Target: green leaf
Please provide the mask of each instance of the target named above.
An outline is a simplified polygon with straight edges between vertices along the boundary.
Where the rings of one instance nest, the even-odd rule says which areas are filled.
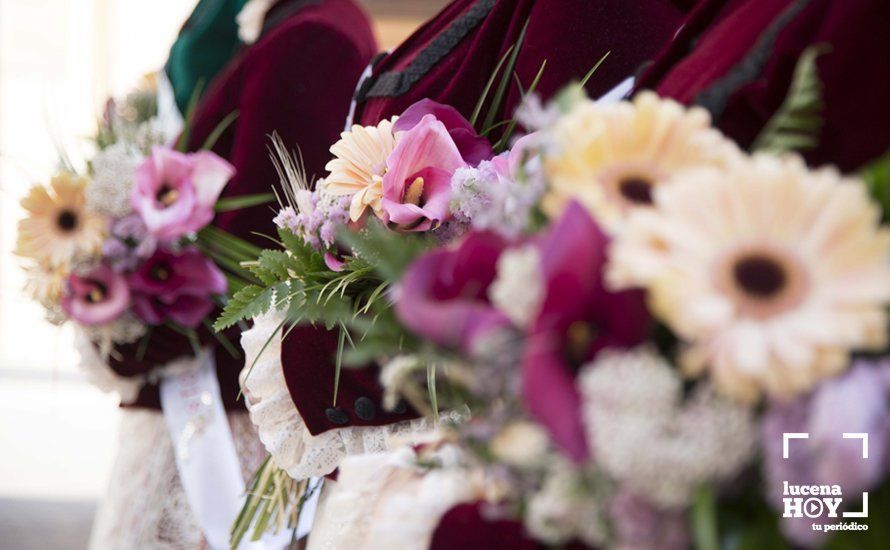
[[[249,285],[236,292],[226,305],[222,313],[213,326],[215,330],[220,331],[234,325],[239,321],[255,317],[267,312],[271,306],[274,290],[273,288],[265,288],[255,285]]]
[[[187,105],[185,116],[185,120],[182,131],[176,143],[176,151],[185,152],[188,146],[195,112],[197,105],[202,93],[205,82],[202,77],[196,83],[191,96]]]
[[[583,88],[605,60],[610,55],[611,51],[607,51],[588,72],[583,78],[580,83],[580,86]]]
[[[695,494],[691,512],[692,529],[696,549],[701,550],[719,550],[719,538],[717,524],[716,503],[712,488],[708,486],[703,486]]]
[[[269,193],[253,194],[219,199],[215,206],[215,211],[219,213],[232,211],[251,207],[275,202],[276,198],[275,193]]]
[[[525,38],[530,19],[527,19],[523,26],[514,48],[511,53],[500,82],[493,98],[484,122],[482,127],[487,128],[492,126],[503,102],[507,90],[523,43]]]
[[[240,113],[237,110],[232,112],[223,119],[214,129],[201,146],[201,150],[211,150],[221,136],[238,117]]]
[[[887,222],[890,218],[890,149],[884,155],[873,161],[860,170],[860,175],[865,182],[870,193],[876,202],[878,202],[882,209],[882,222]]]
[[[502,66],[510,56],[511,52],[515,47],[515,45],[511,45],[499,61],[488,80],[469,120],[470,124],[475,127],[479,116],[492,86]]]
[[[818,144],[822,121],[821,115],[824,105],[822,94],[823,87],[818,74],[817,58],[829,50],[827,45],[821,44],[808,47],[801,55],[795,68],[794,75],[785,100],[754,141],[751,147],[751,151],[778,154],[794,151],[803,151],[815,148]]]

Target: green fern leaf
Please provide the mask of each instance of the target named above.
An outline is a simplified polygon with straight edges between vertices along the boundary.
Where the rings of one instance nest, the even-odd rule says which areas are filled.
[[[823,88],[816,63],[819,56],[828,51],[827,45],[815,45],[807,48],[800,56],[785,100],[757,137],[751,147],[752,151],[779,154],[792,151],[803,151],[815,148],[818,144],[823,121],[821,115],[824,105],[822,94]]]
[[[249,285],[236,292],[225,306],[221,315],[214,323],[213,328],[218,331],[224,330],[240,321],[258,316],[269,311],[275,289],[271,287],[265,288],[254,285]]]

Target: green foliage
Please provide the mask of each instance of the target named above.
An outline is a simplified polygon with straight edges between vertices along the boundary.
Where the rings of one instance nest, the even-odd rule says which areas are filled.
[[[251,194],[219,199],[215,206],[215,212],[226,212],[275,202],[276,198],[275,193],[269,193]]]
[[[321,482],[312,483],[308,480],[295,481],[286,472],[275,465],[271,457],[267,457],[248,486],[245,503],[231,528],[230,544],[233,549],[238,547],[249,532],[251,541],[259,541],[266,532],[279,532],[284,529],[296,530],[304,504],[316,491],[320,490]]]
[[[882,209],[882,222],[890,221],[890,150],[882,156],[870,163],[861,170],[860,174],[867,186],[872,197],[878,202]]]
[[[785,100],[757,137],[752,145],[752,151],[776,154],[793,151],[803,151],[815,148],[818,144],[822,121],[821,112],[824,106],[822,94],[823,87],[818,74],[817,58],[829,49],[824,45],[815,45],[807,48],[801,55],[796,66],[791,84]]]
[[[213,325],[214,330],[220,331],[232,326],[241,320],[258,316],[268,311],[271,306],[274,291],[272,287],[263,287],[256,285],[249,285],[241,289],[229,300],[220,316]]]

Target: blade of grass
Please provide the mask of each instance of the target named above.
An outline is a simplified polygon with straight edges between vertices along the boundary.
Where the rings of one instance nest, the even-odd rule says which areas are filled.
[[[580,84],[584,88],[589,80],[598,69],[603,62],[604,62],[611,52],[607,51],[588,72],[581,81]]]
[[[227,212],[275,202],[276,198],[275,193],[269,193],[265,193],[245,195],[236,197],[225,198],[218,200],[214,208],[216,212]]]
[[[469,121],[471,125],[475,127],[479,116],[492,86],[503,64],[511,54],[515,46],[516,45],[511,45],[499,61],[484,88],[481,96],[476,105]]]
[[[200,78],[197,82],[187,105],[186,111],[185,122],[183,126],[183,130],[176,143],[176,151],[185,152],[190,138],[191,130],[195,111],[203,90],[204,84],[204,79]]]
[[[523,26],[518,39],[512,51],[503,75],[493,98],[484,122],[483,128],[490,127],[494,122],[502,103],[510,81],[515,68],[516,62],[523,43],[525,38],[530,19],[527,19]]]
[[[214,129],[201,146],[201,150],[211,150],[222,135],[238,117],[240,113],[237,110],[232,112],[223,119]]]

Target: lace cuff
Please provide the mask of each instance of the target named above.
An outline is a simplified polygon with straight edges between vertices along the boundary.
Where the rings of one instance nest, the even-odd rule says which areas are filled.
[[[334,471],[346,456],[382,452],[399,443],[412,443],[423,438],[433,427],[425,418],[384,426],[338,428],[313,436],[309,431],[292,400],[285,381],[281,359],[281,333],[277,330],[283,318],[280,314],[273,313],[256,318],[252,328],[242,333],[242,347],[245,352],[246,364],[240,378],[251,420],[258,429],[260,439],[277,465],[297,480],[326,475]]]
[[[181,374],[200,367],[201,363],[192,355],[186,355],[152,369],[146,374],[130,376],[123,376],[119,374],[111,367],[85,331],[77,329],[75,335],[75,345],[80,355],[80,360],[78,366],[85,375],[88,381],[103,392],[118,394],[122,403],[127,404],[136,400],[142,387],[148,382],[157,383],[165,376]]]
[[[101,356],[95,345],[84,331],[77,329],[75,336],[75,345],[80,355],[80,360],[78,366],[85,375],[88,381],[103,392],[118,394],[123,403],[133,402],[137,397],[141,388],[147,379],[146,375],[127,377],[121,376],[114,371]]]

